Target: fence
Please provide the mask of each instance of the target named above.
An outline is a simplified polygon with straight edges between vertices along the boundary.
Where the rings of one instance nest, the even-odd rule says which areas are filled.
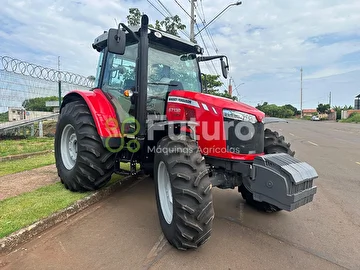
[[[74,89],[90,90],[94,83],[93,78],[69,72],[56,70],[5,56],[0,56],[0,200],[5,197],[16,195],[12,191],[21,190],[24,181],[30,186],[37,184],[48,184],[51,179],[58,181],[56,170],[53,165],[55,161],[54,152],[54,137],[58,115],[57,111],[62,98],[65,94]],[[13,176],[12,174],[24,172],[24,175]]]
[[[56,114],[62,98],[65,94],[74,89],[78,89],[87,90],[92,88],[94,83],[92,78],[65,71],[60,71],[6,56],[0,56],[0,135],[8,134],[9,135],[37,135],[41,135],[45,132],[39,129],[43,121],[56,121]]]

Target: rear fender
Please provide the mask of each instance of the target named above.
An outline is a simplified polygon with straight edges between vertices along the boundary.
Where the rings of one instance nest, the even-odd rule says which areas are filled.
[[[99,88],[92,91],[76,90],[70,92],[65,96],[61,106],[60,111],[68,103],[77,100],[84,100],[86,103],[91,113],[95,123],[98,133],[104,142],[108,137],[117,138],[121,138],[120,127],[118,122],[116,112],[113,106],[103,92]]]

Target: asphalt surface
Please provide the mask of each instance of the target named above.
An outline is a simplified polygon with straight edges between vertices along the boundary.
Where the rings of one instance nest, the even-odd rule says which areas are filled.
[[[315,167],[319,175],[316,183],[318,190],[313,202],[292,212],[281,212],[273,214],[260,213],[246,205],[236,190],[225,190],[213,189],[215,211],[216,215],[211,239],[203,246],[195,251],[178,251],[168,245],[162,236],[158,221],[154,197],[154,187],[151,179],[138,180],[126,188],[118,191],[107,199],[94,205],[66,222],[55,227],[23,246],[17,251],[0,258],[0,268],[9,269],[175,269],[338,269],[360,269],[360,125],[303,121],[292,121],[287,124],[271,124],[274,128],[284,135],[296,152],[296,157],[305,161]]]

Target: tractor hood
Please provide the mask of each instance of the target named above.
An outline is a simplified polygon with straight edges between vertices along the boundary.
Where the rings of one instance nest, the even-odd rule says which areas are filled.
[[[265,115],[263,112],[249,105],[239,102],[234,101],[228,98],[221,97],[213,95],[202,93],[190,91],[178,90],[172,90],[169,96],[173,96],[180,97],[188,99],[199,102],[203,104],[208,107],[213,107],[217,110],[221,110],[226,109],[239,111],[250,114],[256,116],[258,121],[262,121],[264,119]]]

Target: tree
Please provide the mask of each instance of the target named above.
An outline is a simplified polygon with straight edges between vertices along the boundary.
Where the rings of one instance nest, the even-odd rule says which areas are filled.
[[[290,104],[287,104],[283,106],[286,107],[284,108],[291,110],[293,113],[293,115],[298,115],[302,113],[296,108]]]
[[[141,17],[141,13],[139,9],[137,8],[129,8],[129,15],[127,17],[128,25],[133,26],[140,25]]]
[[[213,95],[219,96],[227,98],[234,100],[238,100],[236,96],[231,96],[226,89],[224,92],[219,92],[221,91],[217,88],[223,85],[223,82],[219,81],[220,75],[202,74],[201,76],[203,89],[206,90],[206,93]]]
[[[59,99],[59,98],[55,96],[50,96],[52,97],[43,97],[28,99],[23,102],[22,105],[25,109],[25,110],[32,111],[51,111],[54,109],[51,107],[46,107],[46,102],[49,101],[58,101]]]
[[[330,111],[330,104],[324,104],[320,103],[317,108],[317,112],[322,114],[327,113]]]
[[[3,112],[5,113],[0,113],[0,123],[4,122],[8,122],[8,112]]]
[[[266,114],[266,115],[271,117],[288,118],[292,117],[298,114],[299,111],[293,106],[289,104],[282,106],[278,106],[274,104],[268,104],[268,102],[264,102],[263,104],[259,104],[255,107],[258,109]]]
[[[94,77],[96,76],[91,75],[87,77],[88,80],[94,82],[96,78]]]
[[[187,26],[181,23],[181,18],[177,15],[169,17],[165,17],[165,19],[161,21],[157,20],[155,22],[155,27],[151,24],[149,24],[149,26],[156,29],[161,30],[173,35],[178,36],[178,30],[184,30]],[[139,9],[137,8],[129,8],[129,14],[127,17],[128,25],[131,26],[135,26],[140,25],[141,17],[141,13]]]

